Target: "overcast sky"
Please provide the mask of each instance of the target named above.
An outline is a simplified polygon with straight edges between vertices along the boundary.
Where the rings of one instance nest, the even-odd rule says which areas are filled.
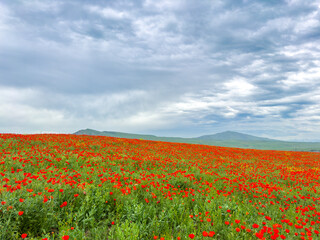
[[[0,0],[0,132],[31,133],[50,132],[71,133],[84,128],[103,130],[155,134],[161,136],[173,136],[192,137],[229,130],[265,137],[287,140],[320,140],[320,0],[136,0],[54,0]]]

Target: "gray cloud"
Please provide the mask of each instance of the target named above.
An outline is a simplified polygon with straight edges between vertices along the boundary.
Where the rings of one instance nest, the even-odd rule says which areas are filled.
[[[149,133],[164,135],[195,136],[206,133],[231,130],[284,139],[319,140],[320,68],[320,1],[287,0],[283,1],[183,1],[154,1],[150,0],[132,1],[71,0],[65,1],[34,0],[26,1],[14,1],[4,0],[0,5],[0,112],[0,132],[71,132],[88,127],[97,129]]]

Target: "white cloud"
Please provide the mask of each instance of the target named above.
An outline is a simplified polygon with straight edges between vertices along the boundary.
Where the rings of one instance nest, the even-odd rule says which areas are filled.
[[[184,2],[185,1],[179,0],[173,0],[175,1],[169,0],[156,1],[150,0],[145,0],[143,4],[144,7],[148,9],[152,9],[163,12],[164,11],[176,10],[181,8],[183,6]]]
[[[98,6],[87,6],[86,9],[88,9],[90,12],[98,14],[103,17],[107,19],[119,19],[130,18],[130,14],[128,12],[124,11],[119,11],[115,9],[107,7],[103,8],[102,8]]]
[[[9,88],[2,86],[0,90],[0,132],[18,132],[25,133],[31,128],[35,132],[66,132],[75,131],[81,128],[85,128],[89,127],[103,130],[134,131],[146,131],[149,129],[159,129],[171,126],[176,120],[166,118],[170,115],[156,111],[155,106],[150,106],[148,102],[151,97],[146,92],[139,90],[128,91],[110,94],[90,95],[86,94],[82,95],[74,95],[68,96],[42,92],[42,90]]]
[[[224,82],[224,86],[227,91],[227,94],[226,92],[228,98],[238,97],[247,97],[253,94],[257,88],[246,80],[245,79],[237,78],[238,79],[234,79],[225,83]]]
[[[320,67],[313,67],[315,68],[311,68],[306,71],[294,73],[290,73],[286,74],[286,79],[281,82],[286,86],[283,87],[287,88],[290,88],[294,86],[311,87],[315,87],[313,86],[319,84],[320,78]]]

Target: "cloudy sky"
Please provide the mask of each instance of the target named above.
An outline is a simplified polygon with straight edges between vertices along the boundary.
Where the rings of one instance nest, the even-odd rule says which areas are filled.
[[[83,128],[174,136],[191,137],[231,130],[260,136],[286,140],[320,141],[320,0],[135,0],[54,0],[0,0],[0,132],[29,133],[52,132],[71,133]]]

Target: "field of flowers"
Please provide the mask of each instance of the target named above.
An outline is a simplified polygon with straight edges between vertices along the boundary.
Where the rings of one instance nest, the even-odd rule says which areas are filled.
[[[0,134],[0,239],[112,239],[116,240],[129,239],[222,239],[320,239],[320,153],[249,150],[198,145],[137,140],[106,137],[48,134],[30,135]]]

